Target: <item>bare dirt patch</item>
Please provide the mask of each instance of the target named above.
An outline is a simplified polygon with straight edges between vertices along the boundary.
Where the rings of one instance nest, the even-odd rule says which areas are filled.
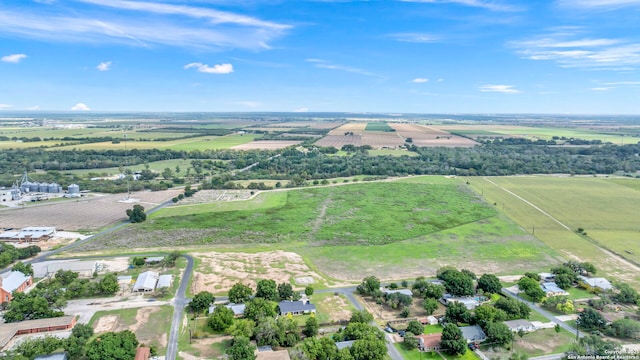
[[[99,318],[97,322],[94,325],[94,333],[98,334],[112,331],[116,328],[118,324],[119,316],[115,315],[107,315]]]
[[[147,323],[152,313],[160,311],[160,307],[145,307],[138,309],[138,310],[136,314],[136,323],[128,327],[129,330],[135,333],[140,327]]]
[[[178,203],[180,205],[174,205],[173,207],[185,205],[200,204],[215,202],[235,201],[242,200],[246,200],[252,197],[251,190],[200,190],[191,197],[186,197]]]
[[[330,322],[335,322],[344,320],[347,321],[351,318],[352,313],[349,309],[349,305],[344,297],[340,296],[334,296],[326,298],[322,301],[316,305],[321,306],[327,309],[332,309],[328,320]]]
[[[111,195],[96,195],[75,200],[31,206],[23,208],[8,208],[0,210],[3,226],[8,227],[20,228],[30,226],[56,227],[60,229],[75,231],[80,230],[95,230],[122,220],[126,219],[125,211],[133,205],[120,202],[127,194],[113,194]],[[153,192],[148,191],[133,193],[131,197],[141,200],[137,203],[148,209],[152,208],[178,195],[180,190],[171,189],[171,190]]]
[[[317,282],[322,282],[322,278],[305,264],[301,256],[292,252],[278,251],[256,253],[240,253],[230,252],[218,253],[214,252],[206,253],[192,253],[193,256],[201,260],[201,264],[194,272],[193,293],[201,292],[206,290],[214,293],[227,292],[236,282],[242,282],[255,288],[258,279],[271,279],[279,283],[289,283],[294,279],[300,277],[311,277]]]

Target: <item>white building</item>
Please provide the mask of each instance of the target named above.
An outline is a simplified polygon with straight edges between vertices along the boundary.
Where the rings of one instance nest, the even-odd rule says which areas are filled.
[[[157,285],[159,277],[159,273],[152,271],[147,271],[140,274],[136,280],[132,292],[153,292]]]

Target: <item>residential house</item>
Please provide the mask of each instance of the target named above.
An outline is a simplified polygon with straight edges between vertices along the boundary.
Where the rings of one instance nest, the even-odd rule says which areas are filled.
[[[397,293],[405,295],[410,296],[412,297],[413,295],[412,291],[409,289],[399,289],[393,290],[382,288],[381,289],[384,294],[390,294]]]
[[[541,286],[541,287],[544,291],[547,297],[552,296],[567,296],[570,294],[558,286],[555,282],[543,282]]]
[[[543,272],[538,274],[540,281],[547,282],[554,282],[555,280],[555,274],[546,272]]]
[[[435,333],[433,334],[423,334],[415,336],[419,340],[418,346],[420,350],[425,351],[436,351],[440,350],[440,345],[441,341],[442,333]]]
[[[459,327],[462,333],[463,338],[469,343],[482,342],[486,340],[486,335],[480,326],[476,325],[472,326],[467,326]]]
[[[140,274],[136,280],[133,288],[133,292],[153,292],[155,289],[159,278],[159,274],[154,271],[147,271]]]
[[[504,321],[504,324],[507,325],[512,332],[518,332],[521,330],[525,332],[531,332],[536,330],[536,327],[530,322],[526,320],[522,319],[516,319],[518,320],[514,320]]]
[[[440,301],[443,305],[448,306],[452,303],[457,302],[464,304],[467,309],[472,310],[479,306],[482,301],[482,297],[455,297],[449,294],[444,294]]]
[[[604,278],[590,278],[583,276],[578,276],[579,279],[586,284],[593,288],[597,289],[601,291],[608,291],[612,289],[613,287],[611,283],[606,279]]]
[[[260,351],[257,353],[256,360],[291,360],[291,359],[287,350],[281,350],[275,351],[271,350],[268,350],[264,351]]]
[[[438,319],[434,316],[432,315],[430,315],[424,318],[419,318],[418,321],[423,325],[435,325],[439,323]]]
[[[316,313],[316,306],[308,302],[298,301],[281,301],[279,304],[279,315],[289,315],[287,314],[295,315],[301,315],[305,314]]]
[[[23,274],[22,272],[16,271],[10,271],[12,272],[3,275],[0,279],[0,302],[4,303],[8,303],[11,301],[14,292],[22,292],[28,287],[32,285],[33,281],[32,276]]]
[[[34,360],[67,360],[69,359],[65,351],[60,353],[56,353],[47,355],[41,355],[34,358]]]
[[[230,303],[223,306],[230,309],[233,311],[234,315],[235,318],[243,317],[246,305],[242,303],[243,304],[238,304]],[[215,309],[216,306],[221,306],[219,305],[214,305],[209,307],[209,314],[213,313]]]

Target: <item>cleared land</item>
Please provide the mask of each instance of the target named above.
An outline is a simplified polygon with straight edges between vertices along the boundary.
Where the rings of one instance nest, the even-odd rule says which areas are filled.
[[[599,268],[599,273],[615,279],[639,283],[638,266],[620,258],[622,256],[637,263],[640,259],[637,243],[637,235],[640,230],[640,225],[637,221],[638,207],[640,192],[636,188],[637,184],[629,182],[622,186],[618,181],[605,178],[579,177],[524,176],[519,177],[468,178],[472,187],[489,201],[497,203],[497,207],[523,227],[535,233],[536,237],[569,259],[593,262]],[[579,235],[574,231],[580,227],[584,229],[588,236]],[[612,250],[620,256],[601,250],[599,246]]]
[[[200,261],[194,272],[191,292],[192,294],[206,290],[213,293],[226,293],[236,282],[241,282],[255,289],[257,281],[261,279],[271,279],[279,283],[293,283],[295,288],[303,290],[304,286],[296,286],[295,279],[301,277],[313,277],[315,283],[323,283],[323,278],[308,267],[301,256],[291,252],[276,251],[254,253],[234,252],[220,252],[190,253]]]
[[[475,141],[459,136],[447,132],[434,127],[415,124],[401,124],[393,123],[389,125],[395,129],[398,134],[404,139],[411,138],[414,145],[421,147],[432,147],[436,146],[455,147],[471,147],[477,144]]]
[[[96,230],[113,223],[126,219],[126,210],[132,208],[134,204],[139,204],[148,209],[167,201],[179,194],[181,190],[168,190],[164,191],[152,192],[149,191],[134,193],[130,197],[141,200],[136,203],[124,203],[119,201],[126,197],[126,194],[101,195],[90,195],[84,198],[64,201],[47,204],[37,205],[14,209],[0,209],[0,223],[5,227],[20,228],[30,226],[51,226],[67,230]]]

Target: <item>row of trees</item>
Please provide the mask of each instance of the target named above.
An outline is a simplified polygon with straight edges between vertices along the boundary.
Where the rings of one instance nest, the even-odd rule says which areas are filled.
[[[3,268],[7,266],[17,260],[25,259],[37,255],[41,250],[41,248],[35,245],[31,245],[23,248],[15,248],[13,245],[5,243],[0,243],[0,268]]]

